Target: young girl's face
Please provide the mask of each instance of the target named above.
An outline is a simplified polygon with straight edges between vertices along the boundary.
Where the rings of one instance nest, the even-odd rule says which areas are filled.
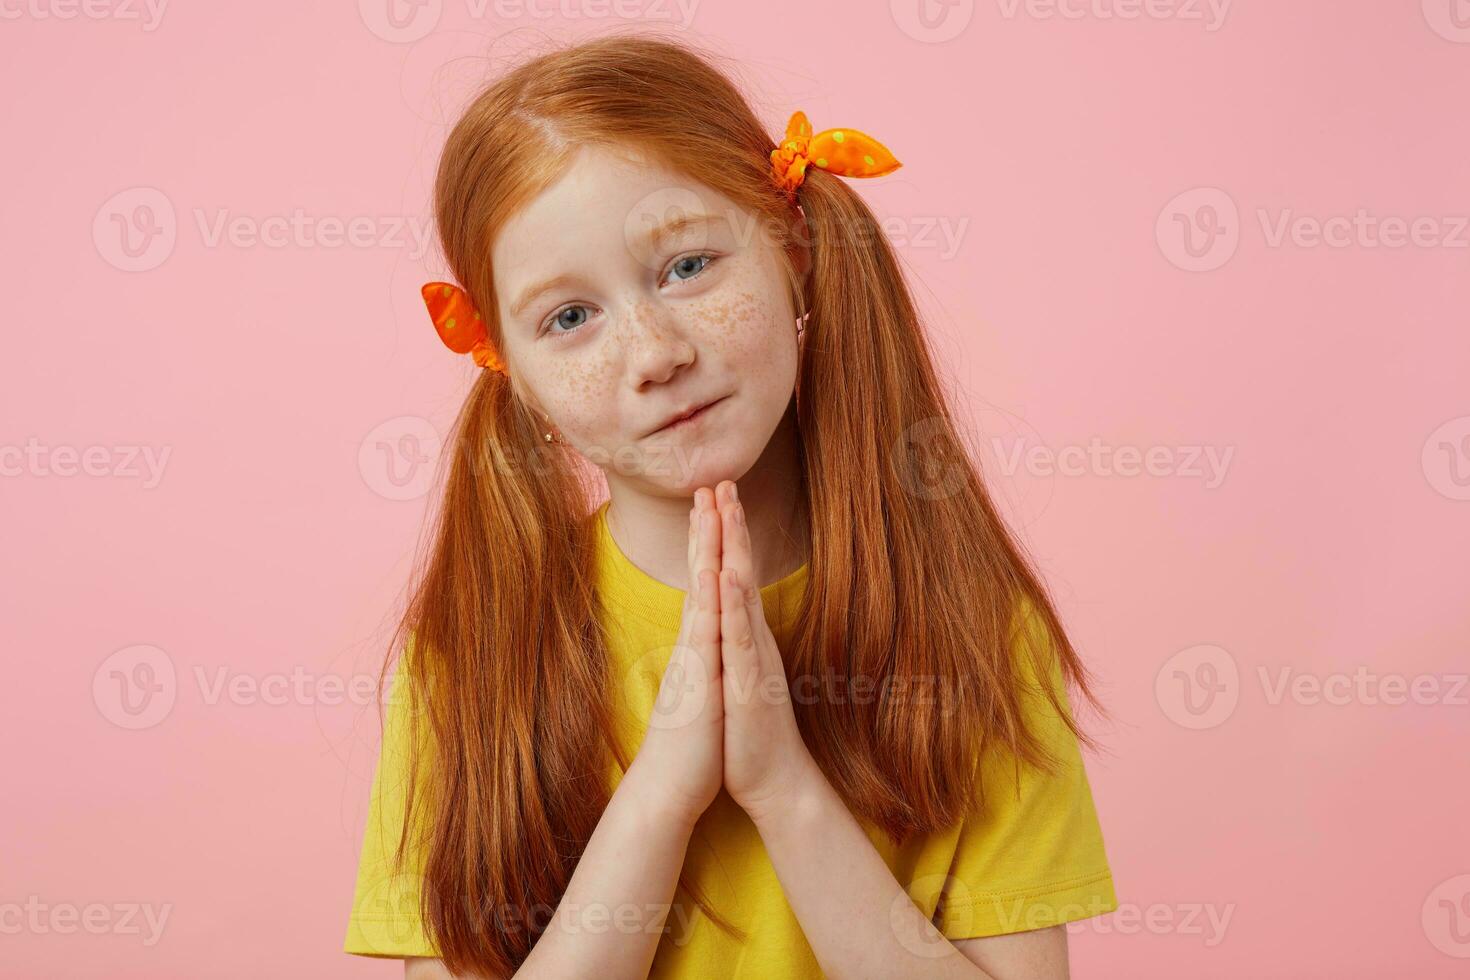
[[[797,372],[796,314],[778,239],[758,218],[713,190],[627,152],[584,146],[567,172],[502,228],[492,247],[495,288],[509,374],[521,398],[559,430],[563,439],[605,471],[610,483],[636,484],[645,493],[680,493],[742,476],[756,463],[789,405]],[[676,427],[664,427],[670,419],[711,402],[711,406]]]

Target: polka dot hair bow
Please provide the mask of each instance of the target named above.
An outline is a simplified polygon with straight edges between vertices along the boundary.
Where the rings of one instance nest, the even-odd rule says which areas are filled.
[[[472,354],[475,365],[507,374],[506,366],[491,343],[485,323],[465,292],[458,286],[441,282],[429,282],[422,287],[421,292],[435,328],[442,342],[451,350],[459,354]]]
[[[885,175],[899,168],[901,164],[885,146],[872,136],[854,129],[828,129],[814,135],[804,111],[796,110],[788,121],[784,141],[770,154],[776,183],[792,198],[803,181],[807,167],[812,166],[846,177],[873,177]]]

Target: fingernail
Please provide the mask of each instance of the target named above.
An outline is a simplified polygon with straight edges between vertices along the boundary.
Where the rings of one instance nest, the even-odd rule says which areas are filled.
[[[738,490],[737,485],[732,482],[731,485],[730,492],[731,500],[738,502]]]
[[[735,517],[738,524],[742,526],[745,526],[746,521],[742,505],[737,502],[735,509]]]

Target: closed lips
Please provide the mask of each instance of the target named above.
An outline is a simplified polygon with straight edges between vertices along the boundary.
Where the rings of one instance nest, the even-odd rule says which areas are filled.
[[[676,423],[689,418],[701,412],[722,400],[725,396],[699,405],[678,415],[672,417],[668,419],[653,432],[661,431]]]

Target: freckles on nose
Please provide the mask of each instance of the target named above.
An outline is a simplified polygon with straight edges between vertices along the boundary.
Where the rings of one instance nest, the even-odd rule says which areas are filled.
[[[639,338],[649,335],[657,335],[666,332],[667,326],[661,319],[661,314],[656,305],[647,300],[639,300],[630,307],[621,325],[620,334],[626,343],[629,338]]]
[[[614,325],[618,328],[613,333],[622,352],[627,356],[635,355],[645,350],[659,350],[679,344],[684,338],[674,315],[661,309],[657,304],[647,300],[639,300],[632,305],[624,317]]]

